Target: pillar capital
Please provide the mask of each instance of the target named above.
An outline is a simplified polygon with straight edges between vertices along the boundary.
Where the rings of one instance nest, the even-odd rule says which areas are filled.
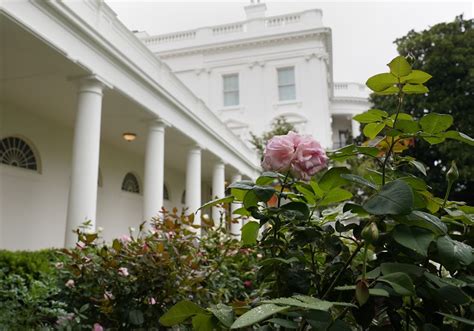
[[[84,92],[88,92],[100,94],[102,95],[103,90],[106,88],[113,89],[112,85],[104,79],[98,75],[94,74],[86,75],[74,76],[68,77],[68,80],[74,82],[78,85],[79,93]]]

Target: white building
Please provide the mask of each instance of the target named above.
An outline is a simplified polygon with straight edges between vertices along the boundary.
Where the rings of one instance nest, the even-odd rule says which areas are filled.
[[[265,17],[266,3],[257,3],[245,7],[246,20],[217,26],[212,26],[162,35],[150,36],[145,32],[136,33],[162,61],[169,65],[174,73],[235,133],[248,143],[250,137],[249,132],[259,134],[269,129],[275,118],[283,116],[301,132],[312,134],[327,147],[344,145],[350,131],[358,135],[358,126],[351,126],[351,116],[368,109],[368,89],[363,85],[355,83],[332,83],[332,43],[331,30],[322,24],[322,11],[317,9],[277,16]]]
[[[239,136],[246,137],[249,130],[260,133],[276,115],[285,115],[302,130],[313,133],[328,147],[332,144],[331,135],[339,139],[339,132],[350,128],[349,115],[368,108],[364,92],[357,84],[336,84],[333,92],[330,30],[321,25],[321,11],[312,11],[271,18],[262,17],[262,5],[247,7],[248,21],[144,39],[144,43],[118,20],[114,12],[101,0],[62,1],[24,0],[3,0],[0,6],[1,57],[0,128],[0,249],[33,249],[74,244],[72,230],[86,220],[104,229],[104,238],[109,239],[128,232],[127,228],[157,215],[163,204],[167,208],[187,206],[192,212],[212,196],[223,196],[226,182],[231,182],[243,177],[254,178],[260,172],[258,156]],[[134,135],[136,139],[130,142],[123,139]]]

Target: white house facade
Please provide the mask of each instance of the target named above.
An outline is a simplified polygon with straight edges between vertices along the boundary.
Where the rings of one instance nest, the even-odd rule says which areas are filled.
[[[248,6],[248,20],[242,23],[200,29],[190,32],[151,37],[132,33],[117,18],[115,13],[101,0],[62,1],[58,0],[3,0],[0,5],[1,58],[0,119],[0,249],[35,249],[74,245],[73,230],[89,219],[93,228],[101,227],[106,240],[128,233],[128,229],[159,215],[161,208],[187,208],[191,213],[210,198],[224,196],[225,184],[244,178],[255,178],[260,170],[258,157],[245,140],[250,131],[260,134],[276,116],[284,115],[302,131],[312,133],[328,147],[344,138],[338,133],[352,130],[350,116],[368,107],[365,89],[357,84],[332,84],[331,31],[321,25],[321,12],[316,10],[274,18],[264,18],[261,5]],[[220,212],[214,209],[212,214],[215,219]],[[238,224],[230,230],[239,233]]]
[[[211,26],[162,35],[150,36],[145,32],[135,33],[159,58],[170,66],[173,72],[236,134],[248,142],[251,133],[259,134],[270,129],[273,120],[282,116],[295,125],[297,131],[311,134],[327,147],[344,145],[350,134],[358,135],[358,128],[351,123],[352,116],[369,108],[368,91],[364,85],[353,83],[333,83],[332,43],[331,30],[322,24],[322,11],[317,9],[277,16],[266,17],[266,3],[256,3],[245,7],[246,20],[217,26]]]

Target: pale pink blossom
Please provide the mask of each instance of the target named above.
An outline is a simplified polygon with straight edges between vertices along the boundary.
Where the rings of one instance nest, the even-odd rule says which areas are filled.
[[[131,237],[128,235],[124,235],[126,234],[122,235],[119,239],[122,243],[126,245],[127,244],[132,241]]]
[[[287,135],[275,136],[269,140],[265,148],[264,157],[262,164],[263,169],[269,171],[276,171],[282,173],[290,171],[294,177],[305,180],[309,180],[315,174],[326,167],[328,159],[324,150],[319,143],[309,135],[300,135],[290,131]]]
[[[84,249],[86,246],[84,242],[80,241],[76,243],[76,248],[78,248],[80,250]]]
[[[65,286],[69,288],[73,288],[75,287],[75,283],[73,279],[69,279],[65,284]]]
[[[58,269],[63,269],[64,265],[65,264],[61,262],[57,262],[56,264],[55,262],[55,268]]]
[[[304,136],[301,140],[296,150],[295,157],[293,161],[291,171],[294,177],[306,180],[310,180],[312,176],[321,170],[327,167],[328,158],[324,150],[320,144],[315,140],[309,136]]]
[[[118,269],[118,271],[119,275],[124,276],[125,276],[125,277],[129,275],[128,269],[126,267],[122,267]]]
[[[104,329],[99,323],[95,323],[93,326],[93,331],[103,331]]]
[[[291,163],[294,157],[297,145],[298,139],[296,138],[294,133],[290,132],[292,134],[285,135],[275,136],[267,142],[264,153],[264,158],[262,164],[263,169],[269,171],[286,172],[290,169]]]
[[[157,303],[155,299],[155,298],[152,297],[148,299],[148,304],[153,305],[155,305]]]

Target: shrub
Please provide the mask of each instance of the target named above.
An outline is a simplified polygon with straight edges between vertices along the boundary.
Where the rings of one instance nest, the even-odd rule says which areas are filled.
[[[255,218],[242,228],[243,243],[258,245],[265,255],[259,265],[259,280],[270,290],[248,307],[239,307],[222,304],[202,307],[188,301],[181,301],[160,318],[164,326],[191,324],[194,330],[230,329],[369,330],[472,330],[474,316],[473,237],[474,208],[458,201],[449,201],[450,191],[458,176],[455,163],[447,170],[444,197],[436,197],[423,179],[428,169],[414,158],[403,154],[415,137],[436,145],[448,139],[457,140],[474,147],[474,139],[450,128],[454,121],[450,115],[430,113],[416,119],[402,111],[403,100],[413,94],[425,94],[429,91],[423,84],[431,78],[429,74],[413,69],[404,57],[397,57],[389,63],[390,72],[373,76],[366,83],[376,93],[396,96],[397,107],[392,114],[378,109],[372,109],[353,118],[365,125],[363,133],[370,140],[362,146],[350,145],[327,154],[333,166],[314,175],[326,162],[318,144],[311,137],[292,134],[275,137],[267,144],[263,164],[266,171],[255,181],[243,181],[230,185],[231,195],[210,204],[241,203],[240,213]],[[370,168],[363,174],[350,167],[350,160],[372,159],[374,168]],[[420,177],[405,171],[406,167],[416,169]],[[357,189],[358,199],[353,198],[354,184]]]
[[[52,262],[57,262],[59,257],[56,250],[52,249],[44,249],[46,250],[34,251],[14,251],[0,250],[0,270],[2,270],[4,275],[12,275],[14,274],[22,277],[26,279],[36,280],[41,279],[47,274],[52,274],[56,272]]]
[[[101,241],[98,233],[86,233],[79,228],[77,248],[62,250],[65,257],[64,268],[60,270],[61,298],[67,305],[69,311],[80,312],[80,318],[73,322],[90,329],[96,322],[106,328],[130,329],[135,328],[162,328],[157,319],[170,307],[182,299],[190,300],[199,304],[205,304],[221,302],[229,303],[233,300],[247,301],[253,290],[247,281],[256,282],[254,271],[256,255],[251,249],[241,250],[239,242],[225,234],[222,229],[214,230],[208,224],[201,239],[196,233],[200,228],[192,225],[194,217],[163,210],[163,217],[154,221],[150,230],[145,229],[143,223],[137,234],[132,232],[114,240],[110,246]]]

